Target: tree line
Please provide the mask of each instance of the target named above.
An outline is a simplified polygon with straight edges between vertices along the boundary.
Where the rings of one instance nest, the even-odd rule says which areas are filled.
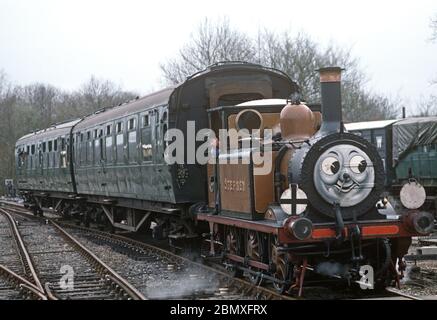
[[[14,151],[16,140],[25,134],[48,127],[53,124],[81,117],[106,107],[114,106],[127,101],[136,97],[136,93],[123,90],[120,86],[108,80],[99,79],[93,76],[76,90],[72,91],[66,91],[49,84],[41,83],[34,83],[23,86],[13,84],[4,70],[0,70],[0,178],[0,191],[3,187],[3,181],[7,178],[15,178]]]
[[[352,56],[349,51],[332,44],[324,48],[304,33],[294,35],[288,31],[277,33],[267,29],[260,30],[254,38],[232,27],[228,19],[225,18],[217,21],[204,20],[193,33],[190,40],[180,50],[177,56],[161,65],[163,75],[169,84],[175,84],[181,82],[189,75],[219,61],[237,61],[241,60],[260,64],[282,70],[300,85],[303,98],[307,103],[316,103],[320,101],[320,85],[316,69],[327,66],[342,66],[345,70],[343,84],[343,105],[345,121],[363,121],[393,118],[401,114],[402,107],[399,99],[392,99],[386,96],[364,89],[368,79],[364,72],[360,67],[358,59]]]

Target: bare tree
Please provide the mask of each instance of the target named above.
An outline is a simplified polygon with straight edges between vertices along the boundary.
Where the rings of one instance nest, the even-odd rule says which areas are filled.
[[[82,85],[80,89],[69,97],[63,97],[67,100],[81,110],[81,114],[91,113],[102,108],[114,106],[126,101],[132,99],[136,96],[135,93],[123,91],[120,86],[108,80],[99,79],[94,76],[92,76],[87,82]]]
[[[417,110],[415,114],[415,116],[423,117],[432,116],[437,116],[437,96],[435,96],[431,95],[429,98],[420,100],[417,106]]]
[[[37,129],[45,128],[54,123],[83,116],[103,107],[110,107],[132,99],[137,95],[123,90],[119,86],[107,80],[102,80],[92,77],[78,90],[71,92],[63,91],[49,84],[35,83],[22,87],[14,85],[10,82],[6,73],[0,69],[0,161],[0,181],[14,176],[14,146],[18,138]],[[0,191],[4,185],[0,183]]]
[[[40,118],[40,123],[42,127],[46,127],[53,124],[55,117],[56,119],[55,108],[60,91],[60,90],[51,85],[47,84],[39,83],[29,85],[25,86],[23,90],[23,97],[26,103],[36,109]]]
[[[0,129],[1,133],[0,138],[0,163],[2,164],[0,167],[0,176],[1,182],[6,178],[13,178],[14,174],[14,155],[13,151],[16,138],[16,132],[21,127],[14,122],[14,110],[18,97],[18,90],[9,81],[5,72],[1,70],[0,75]],[[2,183],[0,189],[4,188]]]
[[[257,37],[253,40],[248,36],[231,28],[228,19],[215,24],[205,20],[199,27],[191,39],[180,51],[179,57],[161,65],[164,77],[169,83],[178,83],[182,81],[188,76],[217,61],[242,60],[258,63],[279,69],[285,72],[300,85],[302,95],[307,102],[320,102],[320,86],[318,76],[315,70],[325,66],[339,65],[346,69],[343,83],[345,119],[346,121],[375,120],[393,117],[396,113],[394,104],[388,98],[362,90],[367,80],[364,73],[360,70],[358,60],[352,57],[350,51],[339,48],[331,44],[327,48],[323,48],[308,36],[302,33],[294,36],[289,32],[285,32],[279,35],[266,29],[259,32]]]
[[[171,84],[176,84],[184,81],[186,77],[214,63],[221,61],[235,61],[240,60],[249,61],[253,60],[255,56],[255,52],[252,40],[246,35],[238,31],[231,26],[228,19],[224,18],[213,23],[206,18],[191,37],[191,41],[184,46],[179,52],[179,57],[171,60],[161,65],[161,69],[167,82]]]

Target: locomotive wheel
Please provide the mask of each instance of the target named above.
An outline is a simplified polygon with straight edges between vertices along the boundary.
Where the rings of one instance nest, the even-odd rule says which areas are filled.
[[[238,255],[238,247],[239,247],[238,243],[239,241],[238,240],[237,231],[235,227],[228,227],[226,231],[226,250],[228,253]]]
[[[239,249],[240,247],[240,241],[238,237],[238,232],[236,228],[234,227],[225,227],[225,251],[230,254],[239,255],[241,250]],[[231,272],[232,276],[237,278],[241,278],[243,275],[243,271],[236,266],[236,262],[232,261],[233,260],[226,259],[228,264],[234,266],[234,267]]]
[[[252,260],[259,261],[261,261],[261,253],[259,237],[256,231],[248,231],[247,234],[247,238],[246,253],[248,257]]]
[[[272,260],[275,264],[275,271],[273,275],[278,281],[273,282],[273,286],[279,294],[284,294],[288,290],[290,286],[291,272],[292,269],[288,260],[288,254],[278,253],[275,244],[272,247]]]
[[[258,233],[249,229],[246,236],[246,256],[251,260],[257,261],[261,261],[262,258],[261,245]],[[262,278],[260,278],[259,274],[256,274],[248,272],[247,277],[252,284],[261,285],[262,282]],[[258,272],[259,270],[258,268],[250,267],[248,268],[253,271]]]

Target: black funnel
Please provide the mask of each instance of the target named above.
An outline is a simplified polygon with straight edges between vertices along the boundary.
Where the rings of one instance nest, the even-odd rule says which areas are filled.
[[[343,69],[339,67],[328,67],[317,70],[320,74],[321,92],[321,98],[322,124],[319,133],[325,134],[330,133],[343,131],[341,97],[341,74]]]

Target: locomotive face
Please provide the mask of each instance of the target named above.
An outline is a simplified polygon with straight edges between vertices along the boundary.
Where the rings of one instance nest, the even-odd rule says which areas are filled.
[[[328,202],[332,204],[336,203],[343,207],[350,207],[358,204],[364,200],[370,193],[374,185],[375,179],[375,174],[373,164],[368,156],[364,151],[357,147],[349,144],[339,144],[330,148],[323,153],[316,163],[314,174],[314,185],[321,196]]]

